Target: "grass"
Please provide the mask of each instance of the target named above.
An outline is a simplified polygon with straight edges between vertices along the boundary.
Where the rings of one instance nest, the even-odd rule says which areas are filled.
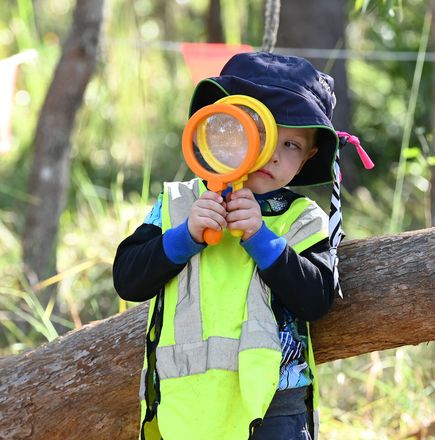
[[[64,331],[69,329],[78,328],[84,323],[112,315],[126,305],[120,302],[111,282],[111,268],[117,245],[140,224],[150,207],[140,199],[139,194],[132,194],[128,201],[123,198],[121,175],[110,190],[103,191],[92,184],[84,170],[80,169],[74,172],[73,178],[82,189],[76,196],[76,212],[66,211],[62,217],[58,251],[58,274],[51,278],[40,282],[31,289],[21,271],[19,240],[4,222],[0,224],[8,233],[1,234],[0,243],[6,251],[0,262],[0,309],[2,330],[0,354],[4,355],[13,354],[36,346],[44,341],[50,341],[58,336],[57,327],[62,326]],[[56,286],[55,294],[46,305],[41,304],[41,293],[51,286]],[[0,212],[0,218],[7,218],[6,214]],[[53,313],[55,306],[58,313]]]
[[[434,366],[435,344],[432,342],[380,352],[376,352],[344,360],[340,360],[319,366],[319,376],[321,384],[321,413],[322,417],[321,438],[332,440],[342,440],[351,438],[356,440],[379,439],[389,440],[394,439],[431,439],[425,431],[435,422],[434,381]]]

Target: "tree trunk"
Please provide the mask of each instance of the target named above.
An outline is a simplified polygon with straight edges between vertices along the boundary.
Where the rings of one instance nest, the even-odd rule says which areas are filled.
[[[124,440],[136,438],[138,430],[138,396],[140,371],[142,366],[146,321],[148,305],[144,304],[100,322],[91,324],[32,351],[0,360],[0,439],[17,440],[23,439],[42,440],[111,439]],[[313,339],[318,363],[408,344],[414,344],[435,339],[434,314],[435,228],[425,230],[344,243],[340,249],[342,284],[345,300],[337,300],[329,315],[312,326]]]
[[[208,11],[206,19],[207,27],[206,31],[207,33],[207,43],[220,43],[224,42],[224,35],[222,23],[221,12],[221,7],[220,0],[210,0]]]
[[[103,14],[104,0],[77,0],[71,31],[63,47],[62,53],[40,114],[33,145],[34,157],[28,184],[28,194],[36,202],[27,206],[23,242],[23,260],[32,285],[54,273],[56,266],[56,258],[55,247],[60,215],[63,211],[69,183],[70,152],[71,146],[70,140],[77,111],[81,104],[85,89],[93,73],[97,58]]]
[[[432,72],[432,101],[431,112],[432,110],[431,119],[432,124],[431,128],[432,134],[432,138],[430,154],[435,157],[435,65],[433,62],[431,66]],[[430,220],[431,226],[435,226],[435,165],[430,166],[431,174],[430,199]],[[435,0],[431,0],[430,5],[430,9],[432,16],[431,31],[429,47],[431,52],[434,53],[435,51]]]
[[[290,0],[282,2],[280,23],[276,44],[277,48],[318,49],[345,49],[346,43],[345,28],[348,20],[346,11],[347,3],[343,0],[325,0],[321,1]],[[348,85],[345,60],[326,59],[319,57],[313,58],[305,57],[317,68],[331,75],[335,81],[335,92],[337,99],[337,104],[333,118],[334,127],[338,130],[345,131],[350,131],[351,119],[351,105],[348,93]],[[358,186],[358,168],[355,164],[356,155],[348,154],[343,154],[341,160],[343,167],[346,171],[344,178],[347,189],[351,191]]]

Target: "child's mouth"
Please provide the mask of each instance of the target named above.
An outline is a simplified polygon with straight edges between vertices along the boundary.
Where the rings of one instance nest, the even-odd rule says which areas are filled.
[[[267,176],[271,178],[273,178],[273,175],[267,170],[262,168],[257,171],[257,173],[259,173],[263,175]]]

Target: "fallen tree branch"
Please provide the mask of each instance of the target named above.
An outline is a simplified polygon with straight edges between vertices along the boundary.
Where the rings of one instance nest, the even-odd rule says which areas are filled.
[[[43,440],[109,439],[124,440],[136,438],[138,427],[138,392],[140,371],[142,366],[147,310],[146,303],[103,321],[91,324],[32,351],[0,359],[0,439],[17,440],[22,439]],[[392,236],[387,236],[345,243],[340,250],[342,283],[345,299],[337,300],[328,317],[313,324],[313,337],[318,363],[408,344],[416,344],[435,339],[434,312],[435,228]]]
[[[435,290],[435,227],[425,230],[409,232],[397,235],[391,235],[346,243],[339,249],[340,263],[340,273],[344,294],[344,300],[336,299],[332,312],[323,319],[313,323],[313,343],[316,349],[316,358],[320,363],[379,350],[406,345],[413,345],[435,339],[435,328],[433,318],[435,314],[434,294]]]

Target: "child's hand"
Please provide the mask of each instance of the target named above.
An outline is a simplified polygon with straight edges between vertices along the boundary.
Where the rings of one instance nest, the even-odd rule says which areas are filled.
[[[201,195],[199,199],[194,202],[192,206],[191,212],[188,218],[188,230],[193,239],[198,243],[203,243],[203,231],[208,228],[216,230],[224,229],[227,225],[226,218],[227,212],[225,208],[225,203],[223,203],[223,198],[218,194],[210,191],[206,191]]]
[[[226,219],[229,229],[238,229],[244,231],[242,238],[243,241],[246,241],[260,229],[262,225],[262,216],[260,207],[251,190],[247,188],[244,188],[228,195],[226,208],[228,212]]]

